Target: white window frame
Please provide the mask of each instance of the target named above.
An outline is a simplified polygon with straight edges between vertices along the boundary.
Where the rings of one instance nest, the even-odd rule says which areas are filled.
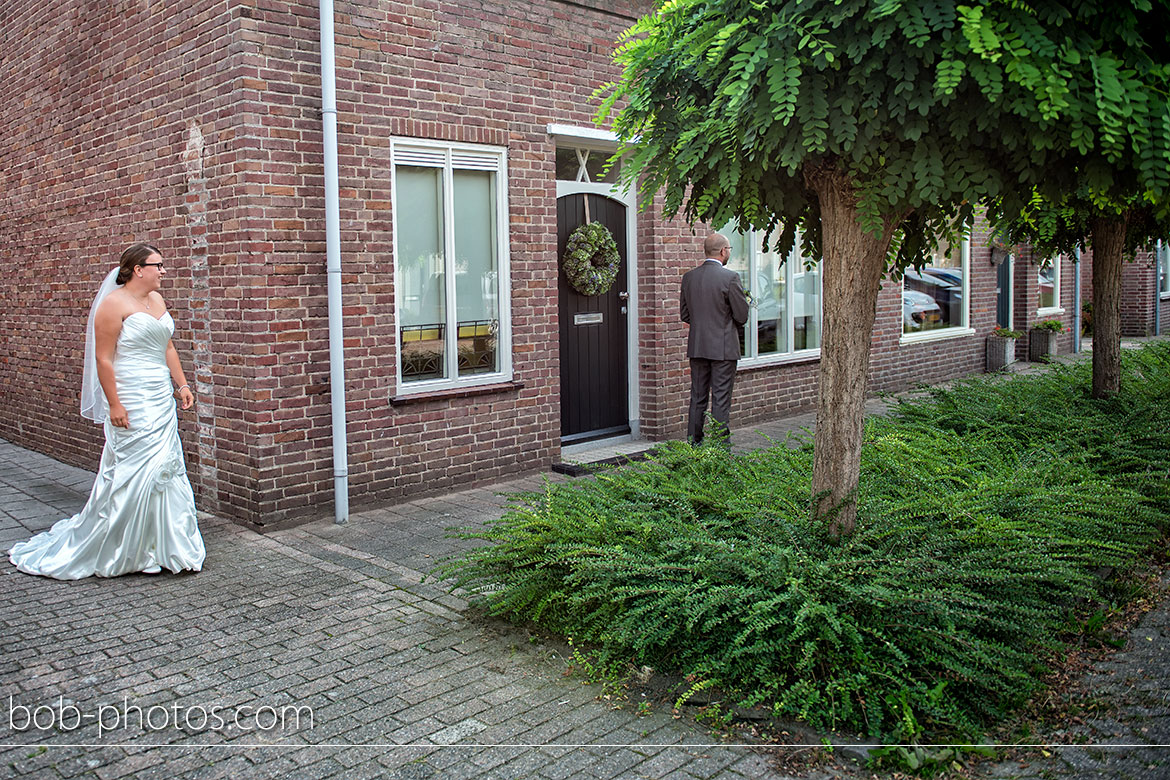
[[[1054,305],[1049,307],[1038,307],[1037,312],[1038,318],[1060,315],[1065,313],[1065,308],[1061,305],[1062,295],[1062,267],[1064,260],[1064,255],[1058,255],[1051,260],[1051,266],[1054,270],[1053,281],[1053,297]],[[1037,273],[1042,266],[1037,264]]]
[[[1159,294],[1162,299],[1170,299],[1170,242],[1160,242],[1155,282],[1158,288]],[[1163,279],[1166,283],[1163,289]]]
[[[758,308],[753,304],[749,309],[749,317],[745,327],[745,350],[749,355],[740,358],[736,369],[741,369],[819,359],[821,352],[821,346],[804,349],[758,355]],[[781,264],[785,277],[785,295],[784,310],[787,321],[784,326],[791,342],[795,341],[794,303],[795,293],[794,277],[807,272],[800,251],[801,237],[798,231],[793,248]],[[759,291],[753,289],[758,275],[757,266],[762,240],[758,231],[745,231],[748,249],[749,293],[754,301],[759,301]],[[822,263],[817,263],[817,322],[823,339],[823,276],[820,270]],[[726,226],[725,231],[734,231],[733,226]]]
[[[393,264],[395,287],[396,380],[397,394],[401,396],[424,394],[444,390],[479,386],[511,381],[513,374],[512,355],[509,217],[507,151],[504,147],[459,143],[403,137],[393,137],[390,146],[392,225],[394,237]],[[399,313],[403,310],[399,268],[397,208],[394,203],[397,196],[397,169],[399,165],[441,168],[443,185],[443,229],[446,327],[444,357],[448,376],[444,378],[404,382],[402,372],[402,345]],[[499,364],[499,371],[460,377],[458,373],[458,332],[455,277],[455,258],[451,249],[455,244],[453,174],[454,170],[489,170],[496,173],[496,203],[498,327],[496,347]]]
[[[960,246],[960,267],[962,271],[962,297],[961,326],[936,329],[908,334],[903,332],[900,338],[900,344],[911,344],[949,339],[953,338],[973,336],[976,332],[970,325],[971,269],[970,237],[964,237]],[[905,288],[904,278],[899,286],[898,307],[898,316],[899,330],[903,330],[903,306],[901,293]]]

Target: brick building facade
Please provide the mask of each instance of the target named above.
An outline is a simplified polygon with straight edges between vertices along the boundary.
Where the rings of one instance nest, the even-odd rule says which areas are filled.
[[[677,319],[680,275],[700,260],[702,234],[610,195],[597,162],[613,144],[592,125],[594,88],[618,75],[610,60],[615,39],[649,5],[625,0],[585,0],[506,3],[501,0],[336,0],[335,13],[349,486],[354,505],[484,482],[550,465],[565,442],[624,427],[651,441],[683,435],[687,402],[686,329]],[[199,507],[258,527],[329,514],[332,492],[318,9],[310,0],[123,0],[107,3],[48,0],[0,14],[6,53],[2,68],[0,250],[6,269],[0,325],[1,436],[79,465],[95,465],[102,431],[79,420],[77,402],[85,314],[100,280],[125,245],[143,239],[159,245],[168,263],[163,292],[177,321],[176,343],[197,393],[197,409],[180,422]],[[986,334],[997,324],[997,274],[983,230],[928,274],[883,284],[874,337],[869,390],[894,390],[983,370]],[[736,386],[733,421],[741,424],[813,407],[819,359],[818,279],[794,261],[781,266],[756,247],[740,268],[762,302],[753,317]],[[568,295],[558,256],[579,201],[624,230],[626,289],[609,314],[564,308],[594,305]],[[600,393],[622,425],[570,421],[570,410],[599,400],[575,395],[564,377],[603,319],[625,327],[592,365],[623,369]],[[1030,323],[1038,281],[1020,259],[1014,275],[1015,323]],[[1064,284],[1059,296],[1070,323],[1072,284]]]
[[[1167,272],[1170,261],[1164,250],[1161,256],[1156,252],[1139,252],[1132,261],[1126,262],[1122,272],[1121,311],[1121,332],[1123,336],[1147,336],[1166,333],[1170,326],[1170,282]],[[1086,300],[1091,300],[1091,290]],[[1092,255],[1086,255],[1090,263]]]

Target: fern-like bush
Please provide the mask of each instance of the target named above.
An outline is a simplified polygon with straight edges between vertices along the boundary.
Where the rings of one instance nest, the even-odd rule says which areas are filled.
[[[595,643],[606,656],[665,668],[722,686],[745,704],[762,704],[821,728],[851,728],[875,737],[954,733],[972,736],[1022,702],[1038,686],[1040,649],[1050,647],[1071,613],[1105,597],[1103,570],[1122,577],[1165,528],[1170,496],[1170,346],[1162,344],[1124,355],[1122,395],[1108,401],[1091,400],[1089,367],[1056,367],[1047,374],[996,381],[978,378],[899,407],[867,423],[856,533],[839,542],[808,518],[812,447],[778,446],[738,457],[714,448],[667,445],[654,459],[572,484],[546,484],[543,491],[515,496],[501,519],[461,535],[489,542],[440,568],[440,574],[474,593],[489,614],[536,622],[560,634]]]

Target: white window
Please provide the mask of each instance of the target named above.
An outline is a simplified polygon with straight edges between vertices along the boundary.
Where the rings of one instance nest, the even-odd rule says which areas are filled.
[[[903,341],[955,335],[969,330],[969,266],[970,250],[969,239],[963,239],[959,244],[952,246],[943,245],[936,249],[922,269],[907,268],[903,274],[902,297]]]
[[[1058,256],[1050,259],[1038,267],[1037,276],[1038,287],[1037,300],[1038,314],[1057,314],[1063,311],[1060,306],[1061,296],[1061,270],[1062,258]]]
[[[777,362],[787,357],[811,357],[819,353],[821,338],[821,287],[819,262],[807,269],[799,251],[799,241],[785,262],[778,254],[762,249],[762,235],[754,233],[739,233],[732,224],[719,231],[730,240],[732,251],[727,267],[739,273],[744,289],[752,296],[748,322],[741,331],[742,362],[747,364]]]
[[[398,393],[410,393],[503,381],[511,379],[507,194],[505,149],[396,138],[391,147],[393,203],[396,310],[399,340]]]
[[[1170,243],[1163,243],[1159,252],[1158,275],[1158,287],[1159,291],[1162,296],[1170,296]]]

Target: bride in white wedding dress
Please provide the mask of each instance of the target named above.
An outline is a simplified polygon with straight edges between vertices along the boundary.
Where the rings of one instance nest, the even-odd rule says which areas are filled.
[[[111,577],[133,572],[158,573],[164,568],[174,572],[201,569],[205,552],[178,432],[175,396],[185,411],[195,403],[173,344],[174,323],[158,290],[165,272],[159,250],[145,244],[135,244],[123,253],[119,266],[110,272],[93,303],[87,328],[86,358],[82,392],[82,415],[104,425],[106,441],[95,482],[87,504],[76,516],[56,522],[51,529],[11,548],[8,558],[22,572],[70,581],[90,576]]]

